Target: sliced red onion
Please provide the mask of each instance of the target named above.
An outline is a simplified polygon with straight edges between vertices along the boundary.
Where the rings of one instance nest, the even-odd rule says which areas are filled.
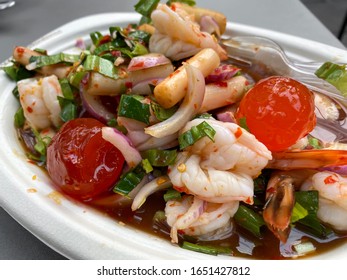
[[[216,116],[219,121],[226,122],[236,123],[236,121],[235,117],[233,113],[229,111],[224,112],[218,113],[217,112]]]
[[[141,207],[145,202],[148,196],[149,196],[155,192],[172,187],[172,184],[168,176],[164,176],[156,178],[155,179],[143,186],[135,196],[131,207],[132,211],[135,211]]]
[[[175,133],[185,126],[185,125],[193,116],[197,114],[202,104],[204,98],[205,90],[205,80],[203,75],[200,70],[188,64],[185,64],[186,71],[188,80],[188,90],[186,95],[182,103],[176,113],[168,119],[164,121],[148,127],[149,128],[145,128],[145,133],[157,138],[161,138]]]
[[[237,67],[229,64],[223,64],[218,67],[210,74],[205,78],[206,83],[208,83],[221,82],[229,79],[236,75],[240,70],[241,69]]]
[[[87,49],[86,48],[86,45],[83,39],[82,38],[78,38],[76,41],[75,46],[80,49],[83,50]]]
[[[156,53],[151,53],[145,55],[137,56],[132,58],[128,66],[128,71],[133,72],[131,71],[136,71],[141,70],[166,64],[171,64],[171,61],[166,57],[162,54]]]
[[[107,122],[115,117],[115,115],[111,112],[102,104],[100,96],[91,95],[86,91],[82,81],[80,88],[80,94],[83,106],[89,114],[103,123],[107,124]]]
[[[323,168],[318,169],[321,171],[330,171],[338,174],[343,176],[347,176],[347,165],[342,165],[340,166],[331,166]]]
[[[103,127],[102,130],[102,135],[103,139],[109,142],[115,146],[123,155],[125,159],[125,160],[130,168],[134,167],[139,164],[142,160],[142,158],[140,154],[137,149],[134,148],[130,140],[124,135],[116,129],[115,128],[107,127]]]
[[[200,19],[200,27],[201,31],[206,32],[210,34],[216,34],[218,38],[222,35],[221,34],[220,29],[218,24],[214,18],[208,15],[203,15]]]
[[[148,135],[143,132],[143,134],[149,136],[149,138],[145,141],[135,147],[140,151],[144,151],[146,150],[158,148],[163,149],[168,149],[174,147],[178,145],[178,133],[176,133],[160,138],[156,138]]]
[[[152,137],[149,135],[144,133],[144,129],[147,125],[143,123],[136,120],[124,117],[118,117],[117,120],[118,124],[125,127],[127,130],[127,137],[130,139],[134,146],[137,147]]]

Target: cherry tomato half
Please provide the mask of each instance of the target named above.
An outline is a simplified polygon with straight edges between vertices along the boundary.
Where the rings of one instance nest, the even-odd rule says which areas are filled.
[[[47,149],[47,170],[54,183],[64,192],[77,199],[84,200],[90,199],[105,191],[109,190],[119,178],[124,162],[124,158],[120,151],[113,145],[102,138],[101,130],[104,125],[100,122],[94,119],[88,118],[79,118],[65,123],[57,134],[53,138]]]
[[[301,138],[308,134],[316,126],[316,121],[314,99],[313,93],[305,86],[299,82],[291,78],[274,76],[259,81],[246,95],[242,100],[236,114],[236,118],[240,124],[242,118],[245,118],[247,126],[252,134],[260,141],[266,145],[269,150],[274,151],[281,151],[286,149],[297,142]]]

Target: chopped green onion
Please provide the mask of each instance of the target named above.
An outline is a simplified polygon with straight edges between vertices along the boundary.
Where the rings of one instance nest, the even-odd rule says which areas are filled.
[[[29,60],[29,64],[30,63],[27,67],[27,69],[33,70],[45,66],[52,65],[60,63],[73,63],[79,61],[80,57],[80,55],[67,54],[63,53],[59,53],[59,54],[43,56],[31,56]]]
[[[206,113],[201,113],[203,114],[198,114],[198,115],[193,118],[195,119],[210,119],[212,118],[212,114]]]
[[[122,132],[123,134],[127,134],[127,129],[123,126],[119,125],[116,119],[117,118],[113,118],[109,120],[108,119],[107,126],[108,126],[116,128],[117,130]]]
[[[34,76],[34,73],[29,71],[23,66],[18,63],[14,63],[13,65],[3,67],[4,72],[8,75],[8,77],[17,82],[18,81]]]
[[[169,118],[177,111],[178,107],[179,106],[174,106],[168,109],[166,109],[161,106],[157,103],[152,101],[151,104],[151,108],[155,116],[159,121],[163,121]]]
[[[149,18],[152,12],[157,6],[160,1],[161,0],[140,0],[134,7],[136,12],[140,13],[142,15]]]
[[[77,71],[79,72],[75,72],[68,76],[69,80],[70,85],[71,85],[76,88],[79,89],[80,85],[80,84],[82,80],[86,74],[88,72],[84,71]]]
[[[145,172],[142,167],[141,163],[134,168],[129,171],[123,175],[121,177],[113,189],[113,192],[126,196],[139,184],[145,175]]]
[[[232,254],[232,250],[230,248],[226,247],[218,246],[204,245],[196,244],[186,241],[184,241],[181,246],[184,250],[185,249],[201,253],[209,254],[210,255],[214,255],[223,254],[230,255]]]
[[[148,53],[148,50],[143,44],[139,43],[135,43],[134,49],[133,49],[131,53],[132,53],[133,56],[137,56],[144,55]]]
[[[83,64],[84,69],[87,71],[94,71],[99,73],[103,75],[114,79],[118,79],[119,77],[117,72],[118,72],[117,68],[115,67],[113,63],[108,60],[95,55],[87,55]]]
[[[65,122],[77,118],[77,106],[73,100],[71,100],[58,96],[58,100],[61,108],[60,116],[64,123]]]
[[[127,95],[123,94],[121,97],[119,106],[118,111],[118,116],[125,117],[132,119],[134,119],[147,124],[150,124],[149,117],[150,119],[150,105],[142,102],[144,99],[144,97],[137,95]]]
[[[304,218],[308,215],[308,211],[303,207],[299,204],[301,203],[296,202],[293,208],[292,213],[291,219],[291,223],[294,223]]]
[[[165,202],[167,202],[171,200],[181,200],[181,193],[178,191],[172,188],[171,188],[167,190],[163,197]]]
[[[160,222],[162,222],[166,220],[166,216],[164,211],[160,210],[156,211],[153,217],[153,223]]]
[[[306,255],[315,251],[316,249],[316,248],[311,242],[307,241],[297,244],[293,245],[294,248],[297,253],[301,256]]]
[[[257,237],[261,238],[261,233],[260,231],[261,227],[265,225],[265,223],[261,215],[260,215],[254,211],[247,207],[243,205],[240,205],[237,212],[235,213],[234,218],[235,222],[242,227],[249,231]]]
[[[16,86],[12,91],[12,93],[16,99],[19,99],[19,95],[18,86]]]
[[[73,100],[74,98],[73,93],[71,87],[67,78],[62,78],[64,79],[60,79],[59,81],[63,95],[66,99]]]
[[[178,2],[186,4],[190,6],[195,6],[196,4],[195,0],[169,0],[168,2],[167,0],[167,5],[170,5],[175,2]]]
[[[90,37],[94,45],[96,46],[98,45],[100,41],[103,36],[100,32],[96,31],[97,32],[90,33]]]
[[[308,136],[308,141],[310,146],[311,146],[315,149],[321,149],[323,148],[319,140],[318,139],[311,136]]]
[[[203,122],[196,126],[191,127],[191,129],[180,135],[178,139],[180,148],[181,150],[187,147],[192,145],[196,142],[203,137],[207,136],[209,138],[213,141],[214,141],[214,136],[216,132],[206,121],[203,121]]]
[[[130,32],[129,31],[128,38],[136,41],[143,42],[147,44],[149,43],[149,40],[151,36],[151,34],[147,32],[139,30],[134,30],[136,31]]]
[[[32,130],[35,136],[36,142],[35,146],[34,144],[34,149],[43,157],[41,158],[45,160],[46,155],[47,147],[49,144],[51,140],[51,138],[47,136],[45,137],[41,137],[41,136],[38,131],[37,131],[34,129]]]
[[[241,127],[249,132],[250,131],[246,121],[246,117],[243,117],[239,119],[239,123],[240,127]]]
[[[316,76],[322,79],[323,79],[334,86],[340,91],[343,96],[347,96],[347,74],[346,65],[340,65],[330,62],[325,62],[315,73]]]
[[[144,170],[147,174],[153,171],[153,167],[152,166],[148,160],[149,159],[143,159],[142,162],[142,166]]]
[[[177,155],[177,151],[175,150],[164,150],[154,149],[150,149],[142,153],[143,158],[147,158],[151,165],[157,167],[163,167],[168,166],[174,163],[176,159]]]
[[[326,238],[332,231],[331,229],[322,224],[319,220],[317,216],[318,206],[319,201],[318,196],[318,191],[299,191],[295,193],[295,198],[298,203],[308,211],[308,215],[296,222],[296,224],[303,226],[306,231],[318,237],[322,238]]]
[[[45,49],[40,48],[36,48],[33,50],[44,55],[47,55],[47,50]]]
[[[20,107],[16,112],[14,118],[14,123],[17,128],[19,128],[23,127],[25,123],[25,119],[24,112],[22,107]]]

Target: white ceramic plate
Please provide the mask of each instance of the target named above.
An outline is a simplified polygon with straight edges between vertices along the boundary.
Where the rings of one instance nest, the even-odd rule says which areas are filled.
[[[15,84],[9,81],[2,70],[0,76],[1,93],[0,104],[0,116],[1,130],[0,139],[1,147],[0,152],[1,176],[0,199],[1,206],[26,228],[45,243],[66,257],[72,259],[204,259],[229,258],[225,256],[215,257],[188,251],[172,245],[170,242],[120,224],[96,211],[60,195],[55,190],[46,174],[33,164],[28,163],[17,137],[13,124],[13,117],[18,105],[11,92]],[[31,48],[36,47],[47,49],[53,54],[73,47],[77,38],[89,39],[89,32],[98,31],[107,31],[109,26],[125,26],[129,23],[138,22],[140,16],[130,13],[111,13],[88,16],[71,22],[55,30],[31,44]],[[262,29],[236,24],[228,24],[227,35],[256,35],[268,37],[274,39],[295,58],[303,60],[336,60],[347,61],[347,52],[333,47],[300,38]],[[328,259],[347,258],[347,244],[337,249],[314,257],[320,259]]]

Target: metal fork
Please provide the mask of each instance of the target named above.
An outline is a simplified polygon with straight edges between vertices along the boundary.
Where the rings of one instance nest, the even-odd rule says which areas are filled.
[[[306,63],[296,62],[290,59],[282,48],[275,42],[267,38],[255,36],[239,36],[222,40],[222,45],[225,47],[229,57],[237,61],[251,65],[254,64],[259,64],[263,65],[271,72],[275,74],[291,77],[303,83],[312,90],[342,101],[346,102],[347,100],[335,87],[322,79],[318,78],[314,73],[323,63],[311,62]]]

